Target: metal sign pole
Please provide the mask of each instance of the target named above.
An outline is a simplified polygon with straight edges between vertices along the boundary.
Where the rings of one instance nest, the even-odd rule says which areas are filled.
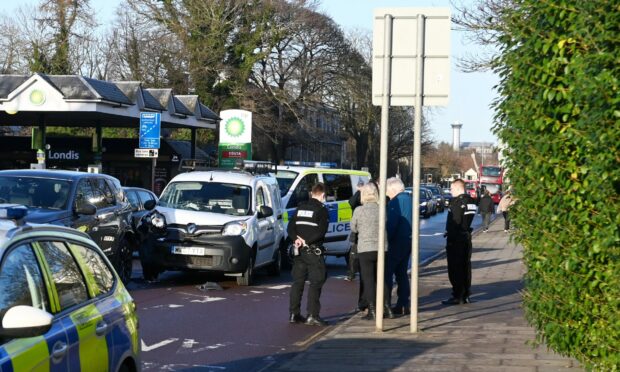
[[[377,258],[377,277],[376,300],[375,304],[376,308],[376,331],[382,332],[383,328],[383,314],[385,274],[385,250],[386,232],[385,228],[386,222],[386,201],[387,157],[389,116],[391,75],[392,41],[392,31],[393,17],[387,13],[384,17],[384,37],[383,74],[383,91],[381,115],[380,156],[380,171],[379,216],[379,233],[378,238],[379,242]]]
[[[424,50],[425,28],[425,16],[417,13],[416,69],[414,119],[413,175],[413,215],[412,238],[411,290],[410,333],[417,333],[418,311],[418,279],[420,223],[419,219],[420,185],[420,168],[421,146],[421,127],[423,99]]]

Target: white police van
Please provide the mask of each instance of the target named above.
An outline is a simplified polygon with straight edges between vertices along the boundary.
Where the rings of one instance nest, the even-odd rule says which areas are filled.
[[[296,209],[299,204],[309,199],[312,186],[321,181],[326,187],[326,206],[329,212],[329,225],[324,244],[327,255],[344,256],[348,258],[348,254],[350,247],[349,237],[352,212],[349,201],[356,191],[358,184],[367,183],[370,179],[370,174],[364,171],[315,167],[293,166],[278,166],[274,173],[278,181],[283,203],[285,207],[284,221],[285,227],[288,223],[288,218]]]
[[[281,255],[285,242],[285,232],[283,224],[283,207],[277,182],[267,168],[265,172],[242,170],[215,169],[182,173],[173,178],[162,193],[156,207],[148,217],[150,233],[140,252],[145,279],[155,279],[159,273],[165,270],[196,270],[218,272],[237,277],[238,285],[251,285],[254,270],[261,267],[267,267],[271,275],[279,275],[281,268]]]

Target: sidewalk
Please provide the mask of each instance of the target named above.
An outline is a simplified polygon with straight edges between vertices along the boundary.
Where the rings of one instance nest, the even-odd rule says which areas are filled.
[[[472,304],[443,307],[441,300],[448,298],[450,293],[445,256],[420,269],[419,288],[419,330],[417,334],[410,333],[409,316],[384,320],[384,333],[375,333],[375,322],[361,320],[362,314],[358,314],[339,325],[304,351],[282,365],[269,370],[287,371],[501,371],[583,371],[577,361],[554,354],[543,346],[534,349],[529,343],[534,340],[534,331],[525,320],[521,305],[522,278],[525,269],[521,261],[522,248],[509,242],[509,235],[503,232],[503,219],[497,219],[492,225],[488,233],[476,232],[473,238],[472,273]]]

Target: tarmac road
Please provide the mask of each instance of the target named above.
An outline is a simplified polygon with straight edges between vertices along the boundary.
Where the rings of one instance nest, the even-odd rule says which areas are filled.
[[[199,273],[169,272],[162,274],[158,283],[147,283],[141,280],[141,268],[137,259],[134,263],[133,280],[128,287],[138,306],[142,355],[142,369],[148,370],[254,371],[263,371],[292,357],[332,328],[301,325],[289,325],[288,320],[288,302],[291,279],[289,271],[284,271],[280,277],[271,277],[259,270],[254,285],[250,287],[239,287],[234,278]],[[345,281],[346,269],[344,258],[327,257],[328,279],[323,289],[321,300],[322,305],[321,316],[332,324],[348,318],[356,304],[358,283]],[[421,220],[420,258],[422,262],[443,251],[445,244],[444,234],[446,211],[430,218]],[[198,287],[208,282],[216,289],[202,289]],[[474,222],[479,225],[481,217],[477,216]]]

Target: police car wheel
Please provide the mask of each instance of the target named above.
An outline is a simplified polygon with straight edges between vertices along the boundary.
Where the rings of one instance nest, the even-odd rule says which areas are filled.
[[[114,264],[116,270],[119,276],[123,283],[128,283],[131,279],[132,268],[133,260],[133,250],[127,238],[123,238],[120,243],[117,249],[117,252]]]
[[[242,276],[238,276],[237,279],[237,284],[240,286],[248,286],[252,285],[253,268],[254,264],[254,259],[251,255],[249,258],[248,265]]]
[[[273,261],[271,265],[268,268],[268,274],[274,276],[278,276],[281,274],[282,260],[281,250],[277,249],[274,253]]]

